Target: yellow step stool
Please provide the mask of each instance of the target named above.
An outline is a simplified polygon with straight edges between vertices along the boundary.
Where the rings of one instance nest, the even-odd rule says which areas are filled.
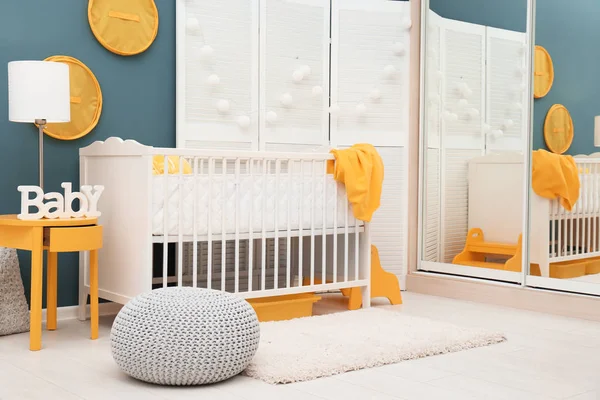
[[[454,264],[518,272],[521,272],[522,254],[522,235],[518,236],[517,244],[511,244],[485,241],[483,231],[479,228],[472,228],[468,234],[465,246],[462,252],[455,256],[452,262]],[[486,258],[491,255],[504,256],[509,256],[508,260],[504,263],[487,262]]]
[[[260,322],[289,320],[290,319],[312,316],[314,304],[322,298],[312,293],[297,294],[248,299],[247,301],[254,309]]]

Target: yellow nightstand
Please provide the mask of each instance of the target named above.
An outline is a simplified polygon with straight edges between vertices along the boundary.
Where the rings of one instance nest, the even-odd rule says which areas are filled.
[[[102,226],[97,225],[97,218],[44,219],[36,220],[19,220],[16,215],[0,215],[0,247],[5,247],[31,251],[31,286],[30,317],[30,350],[36,351],[41,349],[42,324],[41,318],[42,311],[43,251],[48,250],[47,287],[47,330],[55,330],[57,325],[57,253],[62,252],[69,252],[90,251],[90,297],[91,319],[91,339],[98,339],[98,251],[102,246]]]

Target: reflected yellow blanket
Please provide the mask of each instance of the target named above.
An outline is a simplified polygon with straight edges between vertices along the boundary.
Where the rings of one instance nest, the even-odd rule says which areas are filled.
[[[381,157],[373,146],[369,144],[356,144],[349,148],[341,150],[331,150],[336,160],[335,165],[332,169],[330,164],[329,172],[333,174],[336,181],[344,184],[346,189],[347,196],[349,201],[352,205],[355,218],[367,222],[371,221],[374,212],[379,208],[382,190],[382,186],[384,175],[384,166]]]
[[[153,158],[153,175],[160,175],[164,174],[165,157],[161,155],[155,155]],[[168,156],[168,174],[178,174],[180,166],[180,161],[178,156]],[[183,159],[183,174],[192,174],[192,168],[187,160]]]
[[[532,187],[535,193],[542,197],[550,199],[560,198],[560,203],[566,210],[570,211],[578,200],[580,192],[580,183],[577,166],[572,156],[554,154],[544,150],[533,151],[532,164]]]

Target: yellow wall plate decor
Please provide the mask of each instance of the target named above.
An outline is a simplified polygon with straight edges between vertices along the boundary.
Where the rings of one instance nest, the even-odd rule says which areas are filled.
[[[544,139],[549,150],[557,154],[562,154],[568,150],[573,140],[574,134],[574,127],[572,119],[569,112],[563,105],[556,104],[551,107],[546,116],[544,127]]]
[[[106,48],[114,53],[125,56],[129,56],[141,53],[150,47],[157,35],[159,22],[158,13],[154,0],[89,0],[88,7],[88,18],[91,30],[98,41]]]
[[[90,132],[98,123],[102,109],[102,94],[99,83],[90,69],[80,61],[71,56],[55,56],[49,57],[44,61],[52,61],[65,63],[69,66],[70,82],[71,108],[70,112],[71,116],[70,122],[66,123],[47,124],[43,132],[54,138],[62,140],[73,140],[84,136]]]
[[[535,53],[534,84],[534,98],[542,98],[548,94],[553,84],[554,78],[554,69],[552,59],[547,51],[544,47],[537,45],[535,48]]]

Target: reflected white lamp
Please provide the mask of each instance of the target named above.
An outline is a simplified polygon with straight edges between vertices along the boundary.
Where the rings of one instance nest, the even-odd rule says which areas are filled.
[[[596,147],[600,147],[600,116],[595,116],[594,122],[594,146]]]
[[[39,186],[43,189],[43,129],[47,123],[64,123],[70,121],[70,95],[69,68],[67,64],[48,61],[13,61],[8,63],[8,98],[9,120],[14,122],[29,123],[34,123],[38,125],[39,133]]]

